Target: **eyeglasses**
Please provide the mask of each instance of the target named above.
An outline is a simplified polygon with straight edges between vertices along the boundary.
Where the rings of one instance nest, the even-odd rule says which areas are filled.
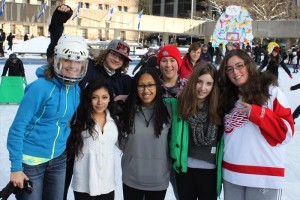
[[[111,54],[113,58],[118,58],[120,61],[124,61],[125,60],[124,56],[121,55],[112,51],[108,52]]]
[[[240,70],[244,68],[245,67],[245,63],[240,63],[234,66],[227,66],[227,68],[225,70],[226,74],[231,74],[235,71],[233,70]]]
[[[138,91],[144,91],[146,87],[148,90],[154,90],[156,88],[156,84],[149,84],[147,85],[138,85],[137,88]]]

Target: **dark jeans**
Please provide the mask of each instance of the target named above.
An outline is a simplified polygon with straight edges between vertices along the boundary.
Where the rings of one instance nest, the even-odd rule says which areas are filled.
[[[33,183],[33,193],[29,194],[22,190],[17,196],[17,200],[42,200],[40,199],[47,200],[58,200],[63,199],[64,187],[66,167],[66,160],[67,156],[65,151],[64,153],[60,155],[60,156],[40,165],[32,166],[23,164],[24,172]]]
[[[216,185],[217,180],[217,176],[216,169],[200,169],[188,168],[186,173],[176,174],[176,181],[179,198],[181,200],[217,200]]]
[[[110,192],[111,193],[95,196],[91,196],[87,193],[82,193],[74,191],[74,196],[75,200],[114,200],[114,191]]]
[[[151,191],[141,190],[133,188],[132,188],[128,186],[123,183],[123,192],[124,200],[165,200],[166,190],[158,191]]]
[[[4,54],[3,46],[3,42],[0,42],[0,55],[3,56]]]

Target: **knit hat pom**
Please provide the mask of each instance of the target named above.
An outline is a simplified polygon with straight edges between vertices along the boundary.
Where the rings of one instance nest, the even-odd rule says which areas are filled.
[[[157,65],[160,66],[160,62],[163,57],[173,57],[177,62],[178,66],[178,70],[180,70],[182,62],[182,60],[180,52],[176,46],[172,45],[167,45],[160,49],[160,50],[157,57]]]

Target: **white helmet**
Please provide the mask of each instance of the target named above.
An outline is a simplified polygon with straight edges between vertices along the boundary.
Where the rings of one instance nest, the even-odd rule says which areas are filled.
[[[82,80],[87,72],[88,58],[89,53],[87,45],[83,38],[79,36],[69,35],[62,35],[58,42],[58,43],[54,50],[54,70],[56,75],[64,84],[68,85],[72,85],[76,84]]]

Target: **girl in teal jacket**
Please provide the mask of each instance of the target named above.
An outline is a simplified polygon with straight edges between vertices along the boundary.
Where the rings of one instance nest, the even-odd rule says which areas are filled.
[[[7,146],[11,163],[11,173],[10,180],[15,187],[24,188],[23,181],[31,179],[34,188],[32,193],[29,194],[22,190],[17,194],[17,198],[22,200],[26,199],[45,199],[43,200],[63,199],[63,195],[66,166],[66,141],[70,133],[70,126],[69,122],[76,109],[79,102],[80,89],[77,84],[85,75],[87,67],[88,50],[83,38],[76,36],[71,36],[63,35],[55,48],[55,52],[54,63],[49,64],[43,72],[42,68],[37,71],[38,79],[30,84],[26,87],[24,96],[8,134]]]

